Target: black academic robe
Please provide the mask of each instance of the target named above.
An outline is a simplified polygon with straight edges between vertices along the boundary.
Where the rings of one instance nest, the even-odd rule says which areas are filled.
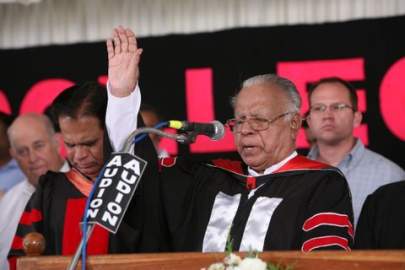
[[[172,251],[224,251],[228,239],[232,240],[233,250],[296,250],[309,251],[321,249],[339,249],[350,250],[353,243],[353,216],[351,198],[348,185],[342,173],[337,169],[308,159],[298,155],[272,174],[258,177],[251,177],[244,174],[245,169],[241,162],[225,160],[215,160],[209,163],[194,162],[189,159],[168,158],[161,160],[161,191],[164,214],[167,223],[168,245]]]
[[[405,213],[404,209],[405,205],[405,181],[403,181],[385,185],[376,190],[375,192],[368,196],[363,206],[356,231],[355,240],[355,248],[360,249],[405,249]]]

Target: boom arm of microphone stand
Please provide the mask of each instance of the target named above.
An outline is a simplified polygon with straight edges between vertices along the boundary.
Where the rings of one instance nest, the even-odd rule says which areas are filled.
[[[189,136],[185,134],[175,134],[167,133],[159,129],[150,127],[143,127],[145,128],[140,128],[133,131],[128,137],[125,142],[121,152],[128,153],[131,151],[131,148],[134,142],[134,139],[137,135],[145,133],[153,133],[159,135],[159,136],[169,138],[177,141],[177,142],[185,144],[186,143],[190,143],[194,142],[195,138],[195,136]]]

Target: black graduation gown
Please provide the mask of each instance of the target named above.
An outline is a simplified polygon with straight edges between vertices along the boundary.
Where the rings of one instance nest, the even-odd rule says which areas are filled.
[[[355,248],[360,249],[405,249],[405,181],[402,181],[385,185],[377,189],[375,192],[368,196],[363,206],[356,231],[355,240]]]

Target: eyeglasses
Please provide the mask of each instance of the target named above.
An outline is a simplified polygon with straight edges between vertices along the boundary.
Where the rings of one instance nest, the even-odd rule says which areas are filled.
[[[240,132],[244,123],[246,122],[250,125],[248,126],[255,131],[262,131],[268,129],[270,125],[279,119],[289,114],[293,113],[295,112],[285,112],[273,118],[269,119],[255,117],[251,118],[239,119],[229,119],[226,123],[226,125],[230,128],[232,132]]]
[[[346,109],[350,109],[354,111],[353,107],[347,104],[343,103],[335,103],[333,104],[328,105],[322,104],[317,104],[310,107],[310,112],[313,113],[317,114],[325,112],[329,107],[329,111],[330,111],[334,113],[340,112]]]

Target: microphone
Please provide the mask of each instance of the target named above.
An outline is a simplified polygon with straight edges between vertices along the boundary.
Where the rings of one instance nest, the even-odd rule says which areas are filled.
[[[219,140],[223,137],[225,133],[225,129],[223,124],[221,122],[217,121],[213,121],[210,123],[202,123],[182,121],[174,120],[170,120],[169,123],[169,127],[172,128],[177,129],[183,132],[190,132],[199,135],[199,134],[207,136],[213,140]]]

